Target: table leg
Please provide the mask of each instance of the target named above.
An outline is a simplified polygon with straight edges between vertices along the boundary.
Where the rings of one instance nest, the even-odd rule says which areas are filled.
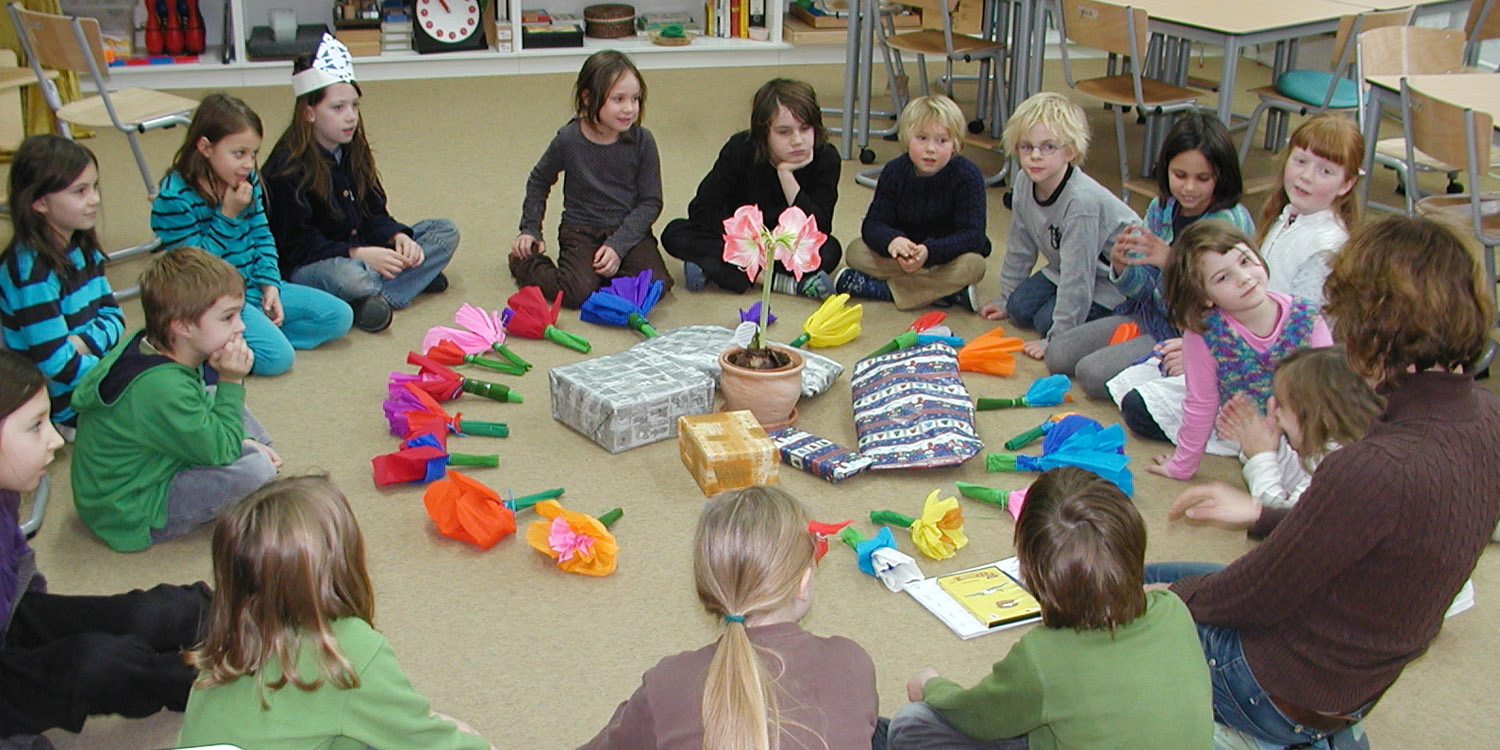
[[[1366,119],[1363,125],[1363,131],[1366,135],[1363,163],[1364,176],[1361,180],[1360,191],[1360,201],[1362,209],[1369,205],[1371,177],[1374,164],[1374,158],[1378,137],[1378,129],[1382,114],[1382,97],[1380,93],[1372,91],[1371,101],[1366,110]]]
[[[1232,123],[1232,115],[1233,95],[1237,70],[1238,59],[1240,54],[1240,43],[1237,37],[1233,35],[1227,35],[1224,44],[1224,55],[1221,73],[1219,97],[1217,113],[1220,120],[1227,126]]]

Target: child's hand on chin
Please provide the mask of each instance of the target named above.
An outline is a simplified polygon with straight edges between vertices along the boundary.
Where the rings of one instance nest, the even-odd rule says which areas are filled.
[[[242,336],[236,335],[222,347],[209,355],[208,362],[219,374],[221,380],[239,383],[251,371],[254,361],[254,355]]]

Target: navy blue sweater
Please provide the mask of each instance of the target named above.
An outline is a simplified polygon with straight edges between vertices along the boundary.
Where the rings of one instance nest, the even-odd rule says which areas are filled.
[[[386,208],[386,196],[378,185],[366,191],[363,201],[357,201],[351,174],[347,159],[339,160],[320,146],[319,155],[328,163],[331,181],[328,193],[331,201],[325,202],[297,189],[303,169],[291,161],[289,153],[282,148],[274,149],[261,171],[265,186],[270,226],[278,252],[282,278],[288,278],[293,270],[312,263],[334,257],[348,257],[350,249],[360,246],[391,247],[395,234],[402,233],[411,234],[412,230],[391,217]]]
[[[946,264],[964,253],[975,253],[988,258],[992,247],[986,234],[987,200],[983,178],[978,166],[956,154],[943,169],[928,177],[918,176],[910,157],[903,154],[886,164],[882,171],[862,226],[862,237],[866,245],[878,255],[885,254],[890,242],[900,235],[928,248],[927,267]]]

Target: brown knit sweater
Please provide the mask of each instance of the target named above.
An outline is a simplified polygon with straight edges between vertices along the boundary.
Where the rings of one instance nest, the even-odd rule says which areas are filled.
[[[1267,536],[1263,543],[1216,574],[1183,578],[1170,587],[1186,601],[1196,622],[1240,630],[1245,657],[1260,685],[1272,695],[1307,709],[1349,712],[1380,696],[1396,679],[1406,664],[1423,654],[1442,626],[1444,612],[1474,567],[1500,517],[1500,398],[1474,385],[1471,376],[1426,372],[1404,377],[1385,394],[1389,404],[1366,438],[1329,455],[1320,465],[1298,504],[1288,509],[1266,509],[1250,533]]]

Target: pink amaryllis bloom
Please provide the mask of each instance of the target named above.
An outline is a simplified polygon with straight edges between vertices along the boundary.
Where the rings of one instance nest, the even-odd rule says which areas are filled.
[[[765,261],[765,252],[762,244],[765,231],[762,211],[755,205],[746,205],[738,208],[733,215],[723,221],[724,233],[724,260],[744,269],[749,279],[753,282]]]
[[[804,273],[819,270],[821,263],[819,250],[828,236],[818,230],[816,219],[793,205],[781,213],[778,219],[778,225],[769,238],[776,246],[775,259],[792,272],[799,282]]]

